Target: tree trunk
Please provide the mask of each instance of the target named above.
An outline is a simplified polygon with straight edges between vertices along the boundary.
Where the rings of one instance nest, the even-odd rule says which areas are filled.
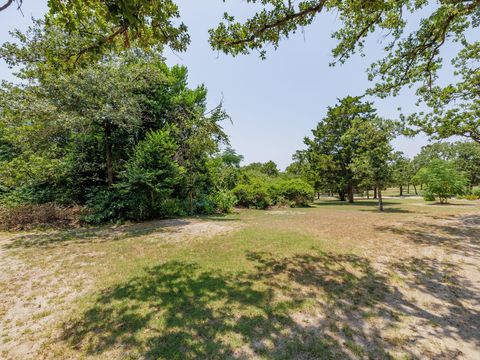
[[[373,190],[374,190],[374,192],[373,199],[377,199],[377,187],[375,186]]]
[[[378,187],[378,201],[379,211],[384,211],[384,207],[383,202],[381,189],[382,188]]]
[[[369,195],[369,191],[367,188],[366,192],[367,196],[367,199],[370,199]]]
[[[415,184],[413,184],[415,195],[419,196],[418,195],[417,189]]]
[[[345,192],[343,191],[339,191],[338,196],[339,194],[339,200],[342,201],[346,201]]]
[[[111,125],[108,121],[104,125],[105,148],[106,165],[107,181],[109,187],[113,185],[113,158],[112,153],[111,134],[112,128],[111,130]]]
[[[410,194],[410,185],[408,182],[407,187],[407,193]]]
[[[400,185],[400,196],[403,196],[403,185]]]
[[[348,186],[348,197],[349,203],[353,203],[354,201],[354,189],[352,185],[350,183]]]

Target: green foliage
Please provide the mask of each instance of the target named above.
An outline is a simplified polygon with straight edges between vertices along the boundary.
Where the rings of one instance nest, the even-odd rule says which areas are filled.
[[[244,170],[258,172],[263,174],[267,176],[276,176],[280,173],[277,166],[275,162],[271,161],[270,161],[263,163],[257,162],[249,164],[243,168],[246,169]]]
[[[478,16],[480,9],[479,1],[445,1],[409,0],[391,1],[381,0],[359,1],[315,0],[295,2],[268,0],[251,0],[247,2],[259,5],[254,15],[243,22],[236,21],[235,17],[226,13],[223,21],[214,29],[210,29],[210,42],[213,48],[232,55],[247,54],[256,50],[265,59],[267,46],[279,47],[281,41],[305,26],[310,25],[320,13],[329,12],[334,13],[341,23],[340,28],[331,35],[337,42],[332,52],[334,59],[332,64],[343,63],[356,52],[363,54],[364,43],[375,33],[382,32],[385,56],[372,63],[368,70],[368,78],[376,83],[366,93],[384,98],[390,95],[398,95],[402,88],[416,86],[418,98],[432,110],[425,114],[413,114],[405,119],[418,130],[438,138],[446,138],[456,135],[467,137],[480,143],[480,130],[478,116],[480,105],[479,97],[480,69],[480,44],[479,40],[471,42],[467,34],[476,32],[479,25]],[[450,43],[459,49],[453,61],[459,82],[444,86],[435,85],[444,61],[440,55],[442,47]],[[412,27],[409,15],[424,14],[418,24]]]
[[[125,210],[128,208],[127,199],[121,197],[117,189],[111,188],[110,189],[104,188],[93,188],[87,196],[87,199],[85,203],[87,210],[82,219],[87,223],[94,224],[101,224],[106,222],[117,221],[124,219]]]
[[[254,208],[259,209],[265,209],[273,205],[273,200],[271,196],[272,189],[271,188],[271,184],[268,183],[259,179],[246,183],[237,185],[233,191],[238,201],[238,205],[246,207]]]
[[[478,2],[473,0],[461,1],[448,1],[436,3],[426,0],[402,0],[396,1],[376,0],[366,1],[304,0],[298,2],[271,0],[247,0],[247,4],[254,5],[254,15],[242,22],[237,21],[233,15],[225,13],[223,21],[214,29],[209,30],[211,46],[215,49],[234,55],[257,51],[265,58],[267,46],[279,47],[281,41],[313,22],[323,12],[334,13],[340,22],[339,28],[330,35],[338,42],[333,50],[334,62],[342,63],[356,52],[362,53],[367,39],[377,32],[385,33],[383,44],[386,56],[373,63],[369,71],[369,78],[379,80],[371,92],[384,96],[397,93],[404,86],[418,84],[420,96],[431,91],[441,65],[440,49],[446,44],[453,42],[459,43],[458,63],[478,55],[478,43],[468,44],[465,35],[478,27]],[[74,40],[63,44],[64,51],[59,54],[57,46],[52,41],[42,57],[44,62],[61,63],[69,60],[76,63],[84,56],[92,56],[95,60],[109,51],[116,51],[133,46],[149,51],[166,45],[177,51],[183,51],[190,42],[186,26],[178,19],[180,15],[177,6],[173,0],[107,1],[48,0],[49,12],[45,19],[48,27],[64,33]],[[414,14],[422,14],[423,18],[413,27],[409,18]]]
[[[395,124],[381,120],[377,117],[376,112],[371,103],[363,102],[357,97],[347,97],[340,100],[338,105],[328,108],[327,115],[312,132],[313,138],[305,138],[305,143],[308,147],[307,154],[310,169],[319,184],[325,189],[339,194],[340,199],[344,200],[346,194],[349,194],[349,200],[353,202],[353,191],[354,187],[385,183],[388,176],[386,166],[391,148],[388,141],[395,133]]]
[[[239,168],[240,164],[243,159],[243,156],[236,153],[236,151],[230,147],[228,147],[222,152],[221,156],[222,160],[225,165],[237,168]]]
[[[480,184],[480,145],[472,141],[463,142],[459,141],[454,143],[442,142],[433,143],[422,148],[420,153],[416,155],[413,161],[413,166],[417,170],[428,165],[432,159],[437,159],[451,161],[459,171],[463,172],[467,176],[470,188]]]
[[[462,196],[460,197],[467,200],[479,200],[480,198],[480,189],[476,189],[469,192]]]
[[[391,171],[391,183],[396,186],[401,187],[410,184],[411,180],[415,173],[413,164],[411,160],[404,156],[404,154],[400,152],[396,152],[392,154]]]
[[[425,191],[423,197],[425,201],[435,201],[436,197],[435,199],[435,194]]]
[[[158,213],[163,217],[179,217],[188,215],[188,205],[186,199],[166,198],[158,204]]]
[[[385,97],[398,94],[405,86],[417,86],[417,94],[432,110],[426,114],[414,114],[407,119],[417,128],[441,139],[454,135],[466,136],[480,143],[480,132],[478,122],[479,100],[479,78],[480,41],[470,41],[466,35],[475,32],[479,25],[478,16],[480,5],[476,0],[435,2],[426,0],[403,0],[395,1],[379,0],[363,1],[303,0],[298,2],[271,0],[249,0],[245,2],[255,6],[254,15],[239,23],[232,14],[225,13],[223,21],[215,28],[209,30],[211,46],[215,49],[234,55],[259,51],[261,58],[266,56],[265,46],[272,46],[276,49],[282,40],[310,24],[323,12],[334,13],[342,25],[330,35],[338,42],[332,51],[333,64],[343,63],[356,52],[363,54],[364,45],[373,33],[381,32],[385,35],[382,42],[385,56],[372,64],[368,70],[368,78],[377,83],[366,93]],[[0,50],[0,55],[11,66],[34,62],[36,67],[49,71],[68,69],[98,61],[104,57],[132,46],[147,52],[156,52],[166,45],[177,51],[185,50],[190,41],[186,26],[178,19],[180,15],[177,6],[173,0],[106,1],[48,0],[49,12],[44,22],[39,22],[26,34],[15,33],[19,42],[6,43]],[[443,87],[435,85],[442,65],[441,48],[454,42],[458,50],[453,62],[460,81]],[[410,17],[422,13],[422,18],[413,27]]]
[[[219,147],[229,141],[219,123],[228,117],[220,105],[208,112],[206,108],[207,91],[203,85],[193,89],[188,88],[186,68],[180,67],[167,68],[159,53],[149,55],[135,48],[121,56],[104,57],[101,61],[85,64],[74,71],[59,70],[49,71],[33,66],[24,75],[28,77],[28,83],[21,85],[4,84],[1,90],[0,105],[0,184],[0,202],[6,205],[37,204],[48,202],[83,205],[87,207],[85,220],[94,223],[132,219],[136,220],[229,210],[234,202],[226,191],[236,186],[238,175],[238,164],[242,157],[231,150],[217,161]]]
[[[276,164],[272,161],[267,161],[269,162],[264,163],[262,168],[262,172],[264,173],[268,176],[275,176],[279,175],[279,171]]]
[[[458,55],[453,61],[458,82],[446,85],[445,87],[437,86],[430,89],[424,89],[422,93],[426,103],[432,110],[426,114],[414,114],[408,118],[411,124],[418,127],[427,134],[437,139],[448,138],[455,135],[469,138],[480,144],[480,123],[478,120],[478,115],[480,111],[480,69],[479,65],[480,61],[480,41],[469,43],[465,41],[464,44],[465,48],[460,51]]]
[[[305,206],[312,202],[313,198],[314,190],[312,186],[305,181],[301,179],[297,178],[291,179],[284,179],[277,181],[279,194],[284,198],[290,202],[295,206]]]
[[[44,63],[43,67],[55,68],[56,67],[73,68],[80,63],[97,61],[107,54],[114,52],[118,53],[133,46],[148,51],[160,50],[166,45],[176,51],[184,51],[190,42],[186,25],[178,21],[180,15],[176,4],[170,0],[102,1],[48,0],[49,11],[44,20],[37,22],[36,27],[41,28],[45,23],[46,31],[41,32],[32,28],[27,36],[20,36],[21,40],[38,50],[36,53],[18,52],[17,58],[39,58]],[[11,50],[18,49],[14,43],[7,44]]]
[[[457,195],[461,195],[465,193],[468,180],[464,174],[458,171],[453,163],[446,161],[436,159],[431,161],[429,165],[419,170],[415,177],[417,181],[424,184],[424,191],[426,200],[431,199],[438,198],[441,203],[446,203],[448,199]]]
[[[172,215],[171,214],[162,212],[162,204],[171,197],[179,180],[183,170],[174,159],[178,146],[172,139],[169,128],[148,133],[145,139],[136,146],[134,153],[127,163],[125,170],[121,175],[122,181],[116,186],[122,198],[126,199],[127,204],[127,209],[126,216],[131,219],[140,220],[155,217]]]
[[[257,12],[244,22],[238,22],[231,14],[225,14],[223,22],[210,31],[210,42],[214,49],[234,55],[259,51],[261,57],[266,57],[265,47],[270,46],[276,49],[282,40],[306,26],[311,24],[320,13],[327,12],[334,13],[341,23],[340,28],[331,35],[338,42],[333,50],[334,61],[342,63],[357,51],[362,52],[366,40],[374,33],[384,33],[384,48],[387,55],[373,64],[369,71],[369,78],[379,80],[371,92],[384,96],[397,93],[405,85],[419,84],[421,89],[428,89],[436,79],[436,75],[441,66],[440,48],[446,43],[453,41],[465,47],[465,33],[478,27],[478,1],[448,1],[433,4],[426,0],[412,0],[390,1],[383,0],[359,1],[315,0],[293,2],[288,2],[272,0],[251,0],[247,2],[258,5]],[[408,17],[415,13],[426,14],[415,27],[407,27]]]
[[[235,150],[228,148],[226,150],[214,157],[213,157],[207,161],[206,165],[209,175],[210,180],[217,190],[225,189],[232,190],[237,184],[239,180],[240,172],[239,168],[240,162],[243,158],[243,156],[236,154]]]
[[[237,199],[233,192],[229,190],[223,190],[213,194],[209,196],[212,211],[209,213],[230,213],[237,203]]]
[[[279,206],[283,205],[298,206],[304,206],[313,201],[314,188],[309,183],[299,178],[290,178],[281,176],[277,177],[269,177],[264,174],[252,172],[251,168],[246,170],[250,173],[244,178],[244,182],[241,183],[233,190],[238,200],[238,205],[246,207],[261,209],[265,209],[271,206]]]

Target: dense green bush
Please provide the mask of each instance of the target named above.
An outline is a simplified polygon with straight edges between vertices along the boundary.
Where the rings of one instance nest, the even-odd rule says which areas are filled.
[[[240,184],[233,190],[236,197],[238,201],[238,205],[246,207],[261,209],[265,209],[274,204],[271,195],[272,191],[271,184],[260,180],[256,180],[249,183]]]
[[[177,217],[186,216],[188,213],[188,208],[187,201],[175,198],[167,198],[162,201],[159,205],[158,210],[158,217]]]
[[[279,181],[279,191],[282,196],[289,201],[295,206],[304,206],[313,201],[314,191],[312,186],[303,180],[298,178],[292,178],[294,179],[282,180]]]
[[[172,138],[168,129],[148,133],[145,139],[137,145],[132,156],[127,163],[125,171],[121,174],[119,182],[106,189],[96,189],[90,193],[86,204],[89,212],[85,217],[85,221],[92,223],[130,219],[135,220],[142,220],[154,217],[179,215],[181,211],[169,201],[172,194],[181,174],[182,169],[173,159],[177,147]]]
[[[429,201],[438,198],[441,203],[445,203],[452,197],[465,194],[468,180],[464,174],[458,171],[453,163],[444,160],[434,159],[425,167],[420,169],[416,175],[414,180],[415,182],[424,184],[424,198]]]
[[[87,196],[86,207],[86,211],[82,220],[87,223],[92,224],[101,224],[106,222],[124,220],[125,218],[124,214],[128,206],[127,199],[123,198],[117,189],[113,188],[112,189],[100,188],[93,188]]]
[[[227,190],[223,190],[213,194],[209,197],[213,206],[213,212],[218,213],[227,213],[231,212],[232,208],[237,204],[237,199],[233,192]]]
[[[174,159],[177,150],[177,146],[172,137],[169,128],[148,133],[145,139],[136,146],[133,156],[129,160],[127,164],[126,169],[122,176],[123,181],[116,185],[120,192],[123,198],[127,199],[128,206],[127,217],[132,219],[139,220],[160,216],[168,216],[173,215],[165,212],[165,201],[171,198],[176,186],[180,179],[183,169]]]
[[[435,195],[429,192],[425,191],[423,195],[424,200],[427,201],[435,201]]]
[[[191,197],[176,197],[177,188],[182,186],[184,179],[185,171],[173,159],[175,146],[167,130],[149,133],[145,140],[139,143],[120,180],[110,188],[96,188],[91,191],[86,202],[88,211],[84,216],[84,222],[98,224],[110,221],[137,220],[143,220],[151,218],[160,218],[184,216],[196,214],[228,213],[236,205],[237,199],[232,191],[222,189],[214,190],[209,194],[201,192]],[[215,164],[223,171],[223,163],[214,161],[208,165]],[[211,181],[216,182],[218,178],[210,178]]]
[[[160,56],[127,51],[121,55],[104,58],[70,72],[60,72],[58,76],[35,78],[25,86],[2,86],[0,122],[0,206],[11,208],[26,205],[53,203],[64,207],[77,205],[87,210],[83,214],[86,222],[94,223],[211,213],[229,210],[236,200],[225,190],[232,190],[237,185],[239,164],[242,157],[230,148],[219,154],[220,147],[228,144],[228,138],[219,123],[229,117],[220,105],[210,111],[206,109],[207,90],[203,85],[193,89],[188,87],[186,68],[175,66],[169,69]]]
[[[312,186],[303,180],[298,178],[285,179],[280,177],[275,178],[264,176],[259,176],[255,177],[250,174],[248,181],[237,186],[234,190],[234,192],[238,200],[238,204],[242,206],[260,209],[264,209],[276,205],[302,206],[307,204],[312,201],[314,192]]]

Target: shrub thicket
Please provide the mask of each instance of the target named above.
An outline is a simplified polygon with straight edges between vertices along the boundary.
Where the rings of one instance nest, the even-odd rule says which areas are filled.
[[[464,173],[458,171],[453,163],[444,160],[434,159],[425,167],[420,169],[415,176],[415,181],[424,184],[424,199],[431,202],[437,198],[442,203],[446,203],[448,199],[458,195],[462,195],[466,193],[466,191],[468,180]]]
[[[209,112],[206,107],[207,91],[203,85],[193,89],[188,87],[186,68],[175,66],[169,69],[160,57],[136,52],[126,52],[120,56],[113,56],[58,76],[50,76],[23,86],[3,86],[0,101],[0,205],[6,214],[24,210],[20,207],[38,205],[36,213],[44,211],[45,220],[54,219],[49,207],[40,205],[50,203],[58,207],[75,206],[84,207],[84,221],[97,224],[112,221],[135,220],[230,211],[236,200],[230,191],[236,186],[241,158],[231,148],[219,154],[219,149],[229,141],[219,124],[228,117],[220,105]]]
[[[284,178],[280,176],[274,177],[265,176],[264,174],[249,173],[245,181],[241,183],[233,190],[238,200],[238,205],[251,208],[261,209],[265,209],[272,206],[280,206],[284,205],[293,206],[304,206],[313,200],[314,190],[312,186],[305,181],[299,178]]]

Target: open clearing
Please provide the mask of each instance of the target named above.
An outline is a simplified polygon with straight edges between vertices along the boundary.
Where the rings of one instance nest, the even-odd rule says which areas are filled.
[[[90,358],[107,359],[187,359],[210,358],[255,359],[411,359],[480,359],[480,202],[456,201],[443,207],[416,199],[389,199],[386,203],[386,213],[377,213],[374,201],[360,201],[352,206],[328,199],[308,208],[267,211],[242,210],[230,216],[158,221],[113,227],[0,235],[0,359]]]

